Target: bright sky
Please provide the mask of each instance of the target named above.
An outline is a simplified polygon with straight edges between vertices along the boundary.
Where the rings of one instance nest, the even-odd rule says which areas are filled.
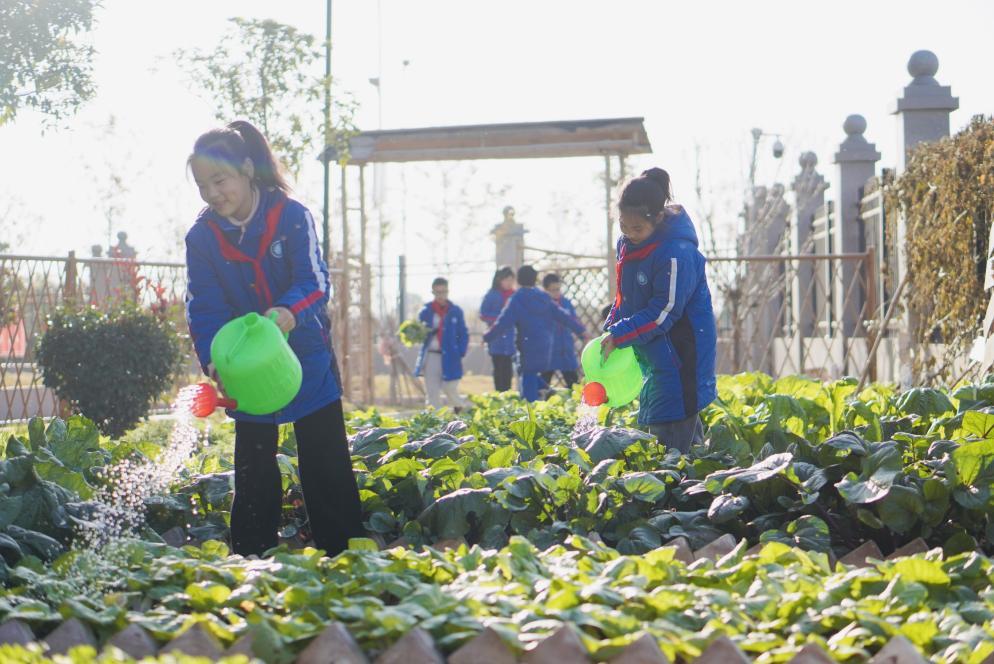
[[[360,128],[377,128],[377,96],[367,78],[381,75],[384,128],[477,123],[644,116],[655,154],[630,160],[632,170],[658,164],[671,172],[677,198],[694,209],[695,146],[699,146],[709,205],[714,205],[727,228],[733,228],[746,177],[752,126],[782,135],[788,152],[782,160],[773,160],[767,143],[761,153],[759,182],[791,181],[800,151],[815,150],[821,172],[833,179],[832,156],[844,135],[840,126],[848,113],[862,113],[868,120],[867,136],[884,155],[879,168],[895,163],[896,121],[888,112],[909,77],[905,65],[914,49],[932,49],[941,60],[937,78],[960,98],[960,110],[951,116],[954,132],[976,114],[994,114],[994,87],[990,83],[990,26],[994,25],[994,3],[984,0],[800,3],[795,1],[654,1],[504,0],[500,2],[382,0],[382,71],[378,71],[377,1],[335,0],[333,72],[361,101]],[[99,53],[95,66],[98,95],[67,128],[42,133],[38,118],[26,113],[0,131],[0,213],[5,202],[15,210],[16,227],[0,229],[0,238],[20,237],[19,251],[61,255],[71,249],[88,256],[91,243],[107,244],[108,228],[101,196],[114,172],[120,174],[126,193],[119,198],[123,221],[111,231],[126,230],[142,258],[181,258],[181,238],[201,205],[183,164],[197,135],[215,125],[210,102],[193,93],[169,56],[176,48],[211,48],[231,17],[274,18],[323,37],[324,1],[190,0],[104,0],[92,38]],[[385,251],[390,266],[405,249],[412,265],[408,291],[427,294],[435,260],[475,261],[472,273],[451,276],[454,300],[476,303],[489,281],[493,248],[488,231],[509,203],[530,230],[529,244],[600,254],[605,222],[600,158],[390,166],[383,175],[384,217],[394,226]],[[297,194],[320,218],[321,168],[315,160],[297,182]],[[447,253],[436,230],[444,204],[443,172],[450,182],[447,207],[455,221]],[[340,243],[337,191],[333,200],[333,244]],[[117,120],[114,134],[103,129],[112,115]],[[487,197],[488,188],[506,194]]]

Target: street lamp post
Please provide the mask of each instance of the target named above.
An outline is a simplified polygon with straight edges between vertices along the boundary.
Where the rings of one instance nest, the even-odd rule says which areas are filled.
[[[779,159],[783,156],[785,148],[781,140],[781,135],[776,133],[768,133],[759,128],[753,128],[751,132],[753,139],[753,147],[749,175],[750,193],[755,187],[755,180],[758,157],[758,149],[760,141],[764,137],[773,137],[776,139],[772,147],[772,153],[774,158]]]

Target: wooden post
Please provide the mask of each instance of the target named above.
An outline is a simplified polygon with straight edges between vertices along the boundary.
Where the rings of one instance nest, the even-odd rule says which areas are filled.
[[[373,336],[373,321],[371,308],[372,304],[371,297],[372,283],[371,266],[363,263],[362,270],[362,291],[361,304],[362,312],[363,364],[362,370],[363,374],[362,386],[363,400],[363,405],[368,406],[374,403],[374,378],[373,355],[374,351]]]
[[[615,250],[613,236],[613,226],[611,210],[611,195],[612,191],[611,160],[610,155],[605,155],[604,159],[605,165],[604,181],[605,185],[606,242],[606,249],[605,253],[607,266],[607,275],[609,291],[609,300],[614,301],[616,286],[614,277],[615,267]]]
[[[371,277],[367,260],[367,225],[368,221],[366,208],[365,165],[359,164],[359,173],[360,251],[359,259],[361,283],[360,304],[361,354],[360,365],[361,377],[360,381],[363,404],[367,406],[372,403],[373,394],[372,369],[372,338],[371,297],[369,281]]]
[[[341,314],[341,336],[340,340],[342,351],[340,356],[343,384],[342,388],[344,397],[352,401],[351,382],[351,366],[350,357],[351,351],[350,328],[351,303],[350,282],[350,255],[347,190],[347,165],[343,164],[341,168],[341,205],[343,244],[341,257],[342,263],[340,300]]]
[[[886,332],[880,327],[881,319],[877,299],[876,273],[877,265],[875,247],[871,245],[867,248],[866,255],[862,262],[862,266],[864,274],[865,296],[865,310],[868,320],[864,320],[864,327],[861,335],[867,340],[867,361],[869,368],[867,378],[872,382],[876,382],[878,372],[875,352],[872,359],[869,355],[870,348],[876,346],[876,338]],[[865,324],[870,321],[874,323],[873,327],[867,327]]]
[[[67,258],[63,290],[63,301],[65,305],[74,306],[76,302],[77,291],[78,271],[75,251],[70,251]]]

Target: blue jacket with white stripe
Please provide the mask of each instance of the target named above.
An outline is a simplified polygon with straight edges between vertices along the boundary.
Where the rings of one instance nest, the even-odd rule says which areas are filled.
[[[262,313],[272,306],[286,307],[295,315],[296,325],[289,335],[289,344],[301,362],[303,376],[301,389],[293,401],[283,409],[270,415],[251,415],[235,410],[228,413],[237,420],[276,423],[293,422],[341,398],[340,380],[331,340],[331,327],[328,311],[330,284],[328,270],[321,253],[312,216],[304,206],[278,190],[261,191],[258,209],[243,230],[208,208],[202,211],[186,237],[186,257],[188,280],[186,303],[187,319],[197,355],[205,372],[210,361],[210,345],[217,331],[228,321],[250,312]]]
[[[574,332],[561,323],[557,321],[554,333],[551,365],[549,370],[558,371],[577,371],[579,367],[574,339]],[[574,318],[579,320],[572,302],[566,296],[561,296],[558,300],[552,299],[556,304]]]
[[[639,424],[646,425],[678,421],[696,414],[716,398],[715,356],[716,348],[716,328],[710,293],[705,272],[705,259],[698,249],[698,239],[690,218],[682,207],[673,207],[650,237],[638,245],[631,244],[624,236],[618,241],[617,297],[605,325],[618,347],[633,346],[645,379],[640,397]]]

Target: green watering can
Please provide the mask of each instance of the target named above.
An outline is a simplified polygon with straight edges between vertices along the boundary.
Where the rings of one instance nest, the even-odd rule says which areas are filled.
[[[276,313],[267,318],[253,312],[227,322],[218,332],[211,343],[211,359],[228,396],[237,403],[237,410],[254,415],[271,414],[287,406],[297,395],[302,381],[302,369],[298,358],[287,342],[287,337],[275,323]]]
[[[602,342],[609,334],[605,334],[586,343],[581,355],[581,361],[587,382],[583,391],[583,401],[589,405],[596,406],[607,403],[612,409],[628,404],[639,396],[643,382],[642,373],[632,347],[615,348],[606,361],[602,361]]]

